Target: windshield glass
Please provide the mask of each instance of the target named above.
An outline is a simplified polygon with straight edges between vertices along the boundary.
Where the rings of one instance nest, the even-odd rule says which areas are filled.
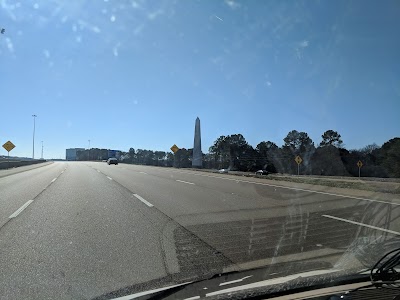
[[[355,274],[371,267],[385,253],[400,246],[400,38],[400,7],[398,1],[242,1],[235,0],[177,1],[106,0],[102,1],[26,1],[0,0],[0,84],[2,121],[0,135],[0,299],[88,299],[118,291],[134,293],[209,278],[216,274],[262,268],[264,276],[247,273],[245,282],[324,270],[337,270]]]

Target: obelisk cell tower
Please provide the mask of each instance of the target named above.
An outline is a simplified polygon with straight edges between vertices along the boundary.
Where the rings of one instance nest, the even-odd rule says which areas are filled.
[[[193,152],[192,167],[197,168],[202,168],[202,160],[201,141],[200,121],[201,120],[197,117],[196,119],[195,126],[194,143]]]

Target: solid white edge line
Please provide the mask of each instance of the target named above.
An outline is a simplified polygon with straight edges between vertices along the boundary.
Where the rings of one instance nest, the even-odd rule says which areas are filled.
[[[155,206],[149,202],[137,194],[133,194],[135,197],[145,204],[150,207],[151,207]]]
[[[195,183],[185,181],[179,180],[175,180],[178,182],[184,183],[188,184],[195,185]]]
[[[110,180],[112,180],[112,178],[108,176],[106,177]]]
[[[139,173],[148,175],[148,173],[140,171]]]
[[[289,276],[265,280],[238,286],[220,290],[213,292],[207,293],[205,297],[209,297],[228,293],[261,287],[272,286],[270,285],[281,284],[301,277],[305,278],[310,277],[314,277],[320,275],[332,273],[341,271],[337,269],[329,269],[327,270],[323,270],[309,271],[302,273],[290,275]]]
[[[268,186],[285,189],[302,191],[307,192],[327,195],[345,198],[347,198],[365,201],[376,202],[394,205],[396,206],[400,206],[400,203],[391,202],[387,201],[371,199],[352,196],[348,196],[339,194],[324,192],[298,188],[281,186],[282,185],[277,185],[259,182],[251,181],[244,180],[231,178],[216,176],[203,174],[199,174],[190,172],[186,172],[172,171],[176,173],[187,174],[191,174],[191,175],[207,177],[212,178],[218,178],[220,179],[233,181],[261,185]]]
[[[54,178],[51,182],[52,183],[54,183],[57,179],[58,178]]]
[[[29,200],[17,210],[11,215],[9,217],[10,219],[13,218],[17,217],[21,212],[33,202],[33,200]]]
[[[125,296],[117,298],[113,298],[112,300],[125,300],[134,299],[143,296],[152,294],[157,292],[167,290],[176,287],[189,284],[193,282],[184,282],[186,283],[176,284],[178,285],[169,286],[152,290],[141,292]]]
[[[340,221],[350,223],[355,225],[367,227],[373,229],[382,231],[396,235],[399,235],[400,237],[400,232],[398,232],[391,230],[378,227],[371,225],[358,222],[345,219],[329,215],[321,215],[324,217],[329,218]]]
[[[253,276],[254,275],[248,275],[250,276],[246,276],[240,279],[234,280],[227,282],[223,282],[218,285],[220,286],[228,285],[230,284],[242,282],[244,280]]]
[[[169,170],[175,173],[195,175],[196,176],[200,176],[212,178],[216,178],[224,180],[254,184],[267,186],[284,189],[295,190],[307,192],[320,194],[338,197],[359,200],[364,201],[375,202],[393,205],[398,206],[400,206],[400,203],[393,202],[380,200],[371,199],[352,196],[338,194],[319,191],[290,187],[286,187],[284,186],[265,183],[238,179],[230,178],[226,177],[216,176],[205,174],[201,174],[193,172]],[[396,201],[400,201],[400,200],[396,199],[393,200]],[[191,184],[195,184],[193,183],[188,183]]]

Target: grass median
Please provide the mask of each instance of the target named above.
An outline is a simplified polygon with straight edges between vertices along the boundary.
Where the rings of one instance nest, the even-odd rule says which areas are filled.
[[[345,181],[316,178],[293,177],[291,176],[278,176],[271,174],[267,176],[262,176],[254,175],[251,177],[262,178],[272,180],[281,181],[285,181],[299,183],[326,186],[340,188],[357,189],[383,193],[400,194],[400,183],[387,182],[373,181],[363,181],[362,179],[353,181]]]

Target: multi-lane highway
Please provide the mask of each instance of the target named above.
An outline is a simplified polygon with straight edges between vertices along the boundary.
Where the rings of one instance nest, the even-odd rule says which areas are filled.
[[[335,266],[349,263],[343,260],[343,253],[368,243],[398,240],[400,236],[400,200],[395,197],[368,197],[301,187],[285,186],[268,180],[186,170],[120,164],[116,166],[98,162],[56,162],[37,167],[23,167],[18,171],[0,171],[0,299],[89,299],[126,287],[133,291],[141,291],[233,270],[239,270],[286,262],[305,260],[323,261]]]

